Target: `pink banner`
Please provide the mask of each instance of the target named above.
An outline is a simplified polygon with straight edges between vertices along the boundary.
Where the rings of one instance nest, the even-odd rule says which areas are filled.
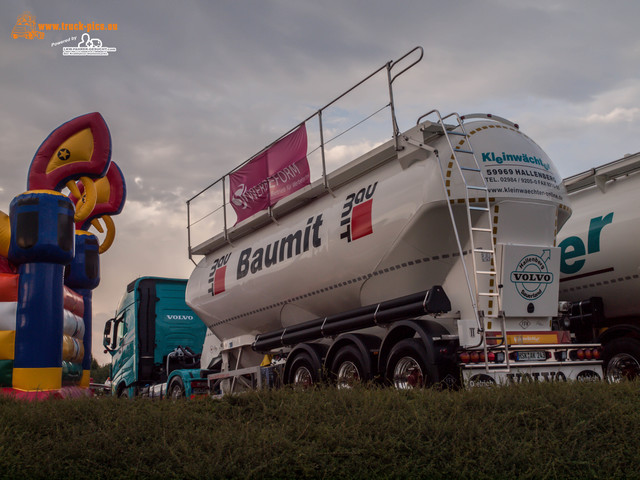
[[[283,198],[302,188],[310,183],[310,173],[306,155],[307,151],[307,136],[304,124],[242,167],[229,175],[231,188],[230,201],[237,215],[237,223],[268,207],[273,205]]]

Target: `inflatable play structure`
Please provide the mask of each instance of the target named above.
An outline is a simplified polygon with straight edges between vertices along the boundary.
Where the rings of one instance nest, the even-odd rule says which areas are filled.
[[[27,191],[15,197],[9,206],[9,216],[0,211],[0,392],[28,399],[75,396],[89,393],[91,354],[92,290],[98,286],[100,279],[99,256],[111,246],[115,235],[115,227],[111,216],[120,213],[125,203],[126,189],[122,172],[111,159],[111,141],[109,129],[100,113],[91,113],[73,119],[54,130],[43,142],[34,156],[28,171]],[[92,226],[104,236],[102,242],[89,230]]]

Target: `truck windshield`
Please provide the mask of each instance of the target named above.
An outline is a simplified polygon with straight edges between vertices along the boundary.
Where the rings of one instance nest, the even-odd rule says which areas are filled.
[[[121,298],[118,304],[118,306],[116,311],[116,315],[121,315],[126,306],[133,301],[133,297],[132,293],[128,292],[125,292]]]

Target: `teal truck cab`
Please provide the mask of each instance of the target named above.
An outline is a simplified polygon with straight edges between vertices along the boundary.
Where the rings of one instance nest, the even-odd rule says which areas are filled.
[[[185,303],[186,280],[154,277],[141,277],[130,283],[117,309],[115,317],[106,322],[104,331],[103,344],[112,357],[111,373],[113,395],[126,397],[141,396],[156,398],[170,397],[177,398],[208,394],[208,381],[200,375],[200,358],[207,328],[199,318]]]

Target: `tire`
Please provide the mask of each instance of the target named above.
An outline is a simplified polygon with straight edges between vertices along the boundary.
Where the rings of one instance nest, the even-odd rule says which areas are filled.
[[[185,397],[185,388],[182,379],[179,377],[174,377],[171,381],[168,389],[168,393],[167,397],[171,399],[171,400],[175,400],[180,399]]]
[[[330,369],[332,377],[335,381],[338,388],[350,388],[355,385],[363,382],[369,380],[370,372],[367,372],[364,367],[365,362],[362,359],[360,351],[353,345],[347,345],[339,350],[333,361]]]
[[[122,398],[126,399],[129,398],[129,389],[124,384],[119,387],[119,388],[117,396],[118,398]]]
[[[389,383],[397,389],[407,389],[427,387],[439,381],[437,370],[434,366],[430,365],[427,358],[427,353],[424,346],[420,340],[413,338],[409,338],[400,341],[392,348],[387,361],[385,377]]]
[[[625,338],[616,338],[604,345],[603,358],[605,373],[605,378],[611,383],[616,383],[627,380],[634,380],[640,378],[640,342],[633,338]]]
[[[318,383],[319,379],[319,373],[314,367],[311,357],[306,353],[301,353],[296,356],[292,362],[287,381],[288,384],[304,388],[310,387]]]

